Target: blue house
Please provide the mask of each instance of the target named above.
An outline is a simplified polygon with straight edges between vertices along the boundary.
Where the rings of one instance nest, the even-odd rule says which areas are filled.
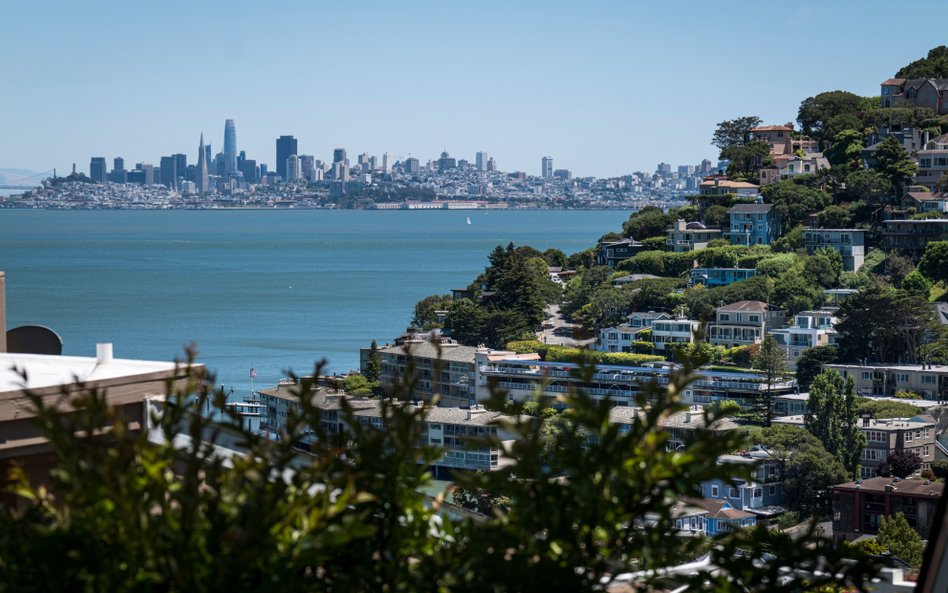
[[[694,268],[689,273],[689,285],[694,286],[700,284],[708,288],[715,287],[724,286],[756,276],[756,269],[752,268]]]
[[[783,481],[782,462],[771,459],[767,451],[753,451],[740,455],[723,455],[718,460],[719,464],[731,464],[735,466],[755,466],[750,480],[734,476],[731,482],[721,479],[708,480],[702,484],[702,496],[707,499],[725,502],[733,509],[749,512],[756,516],[770,517],[782,514],[785,510],[786,498]]]
[[[749,246],[754,245],[768,245],[782,234],[782,221],[772,204],[750,203],[748,204],[737,204],[729,209],[730,224],[728,235],[732,244]]]
[[[676,527],[683,532],[703,531],[705,535],[712,536],[756,525],[757,518],[754,514],[734,508],[729,502],[721,500],[713,500],[705,498],[687,498],[682,500],[684,504],[681,515],[676,517]]]

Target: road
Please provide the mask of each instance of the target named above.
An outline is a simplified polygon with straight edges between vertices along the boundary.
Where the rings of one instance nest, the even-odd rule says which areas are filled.
[[[544,323],[543,331],[538,332],[538,340],[546,344],[567,346],[568,347],[585,347],[595,342],[595,338],[582,339],[575,336],[580,329],[578,325],[568,322],[562,317],[559,305],[547,305],[546,312],[550,316]]]

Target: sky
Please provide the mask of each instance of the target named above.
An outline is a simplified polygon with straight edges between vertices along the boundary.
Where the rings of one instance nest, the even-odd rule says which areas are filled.
[[[792,3],[739,1],[467,1],[333,1],[230,2],[168,0],[157,2],[3,0],[0,38],[0,168],[67,171],[73,163],[87,174],[91,156],[124,157],[128,166],[182,151],[194,162],[201,131],[217,153],[222,149],[225,118],[236,121],[238,148],[274,169],[276,137],[289,133],[299,139],[299,153],[330,161],[334,147],[344,147],[352,163],[360,153],[435,159],[444,148],[454,157],[474,160],[475,151],[486,151],[502,170],[538,174],[545,154],[575,175],[604,177],[654,170],[659,161],[690,165],[717,156],[709,140],[718,121],[753,114],[772,124],[794,121],[801,99],[836,88],[864,95],[878,95],[880,82],[933,47],[947,43],[948,2],[907,0],[898,2],[802,0]]]

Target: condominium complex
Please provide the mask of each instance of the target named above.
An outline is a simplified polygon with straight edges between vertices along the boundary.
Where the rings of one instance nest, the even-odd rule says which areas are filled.
[[[441,449],[441,456],[431,463],[436,475],[440,476],[442,471],[460,470],[487,471],[498,469],[504,465],[503,448],[516,438],[497,424],[506,416],[474,404],[466,408],[425,406],[418,446],[435,446]],[[382,400],[350,397],[338,392],[320,389],[312,397],[312,402],[322,413],[320,428],[328,434],[341,434],[349,431],[349,424],[343,411],[342,400],[346,401],[352,410],[352,419],[361,425],[381,428],[385,426],[386,418]],[[267,435],[279,435],[285,431],[287,418],[291,411],[300,407],[296,389],[279,386],[275,389],[259,391],[262,404],[266,406],[266,421],[263,427]],[[482,439],[489,436],[496,437],[499,442],[491,446],[472,446],[472,439]],[[313,437],[309,435],[298,444],[305,449]],[[409,403],[392,402],[392,405],[414,405]]]
[[[923,399],[941,401],[948,400],[948,365],[877,365],[830,364],[826,367],[836,369],[845,377],[853,377],[858,393],[869,396],[893,396],[899,392],[915,392]]]
[[[418,337],[412,337],[400,344],[392,346],[384,346],[378,349],[380,365],[380,382],[383,390],[390,391],[397,386],[405,384],[406,380],[413,384],[413,392],[417,397],[430,401],[437,395],[443,405],[468,405],[474,398],[474,356],[476,348],[461,345],[451,339],[443,338],[436,342]],[[364,373],[370,353],[369,349],[360,349],[360,366]],[[413,373],[407,376],[410,365]]]

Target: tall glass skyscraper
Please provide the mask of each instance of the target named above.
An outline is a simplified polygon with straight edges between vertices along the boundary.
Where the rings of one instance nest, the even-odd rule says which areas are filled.
[[[287,135],[279,137],[276,141],[276,170],[279,176],[284,180],[289,179],[287,175],[287,159],[292,155],[298,155],[298,148],[297,141],[293,136]]]
[[[233,119],[225,119],[224,146],[223,152],[224,156],[224,171],[227,176],[233,175],[237,173],[237,149],[235,124]]]

